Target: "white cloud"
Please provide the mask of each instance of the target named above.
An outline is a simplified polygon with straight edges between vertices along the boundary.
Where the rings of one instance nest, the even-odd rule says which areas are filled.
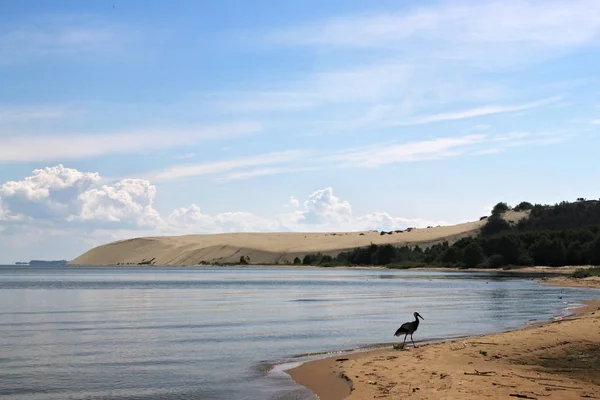
[[[503,149],[499,148],[491,148],[489,149],[482,150],[478,151],[476,151],[472,154],[477,155],[484,155],[497,154],[503,152]]]
[[[213,215],[203,214],[197,205],[193,204],[192,205],[174,210],[167,218],[169,225],[168,230],[180,231],[184,230],[190,233],[216,233],[246,231],[278,231],[281,227],[277,220],[260,217],[248,212],[226,212]]]
[[[368,147],[354,150],[342,151],[337,154],[332,155],[330,159],[344,164],[348,166],[369,167],[377,167],[388,164],[419,161],[459,155],[469,146],[482,143],[487,139],[485,135],[466,135],[468,136],[449,138],[440,138],[431,140],[405,143],[406,144],[386,144]]]
[[[157,188],[149,182],[137,179],[125,179],[113,185],[99,185],[101,178],[99,173],[83,172],[60,165],[33,170],[32,175],[20,181],[9,181],[0,186],[0,199],[4,209],[3,215],[17,221],[24,221],[28,224],[51,222],[59,226],[68,225],[73,222],[112,223],[121,223],[136,226],[156,226],[160,221],[160,216],[152,207]]]
[[[309,171],[314,171],[320,169],[317,167],[277,167],[275,168],[263,168],[245,171],[228,173],[228,174],[221,178],[218,179],[223,182],[237,180],[247,179],[262,176],[282,174],[298,172]]]
[[[325,189],[314,191],[304,203],[306,210],[302,214],[302,218],[303,222],[310,224],[326,223],[341,224],[350,222],[352,213],[352,209],[349,202],[342,200],[334,195],[331,186]]]
[[[526,110],[542,106],[560,100],[560,97],[551,97],[553,98],[544,99],[520,105],[506,106],[499,105],[497,106],[486,106],[468,110],[457,112],[443,113],[421,117],[414,118],[405,122],[400,121],[395,123],[390,123],[390,125],[412,125],[425,124],[429,123],[470,118],[488,115]]]
[[[333,108],[343,106],[341,120],[357,118],[355,109],[348,111],[346,107],[355,106],[360,112],[359,118],[374,122],[404,115],[411,116],[417,109],[454,103],[491,101],[507,93],[507,87],[496,82],[488,81],[474,75],[468,80],[464,79],[464,71],[433,64],[415,64],[412,60],[396,59],[385,61],[376,58],[363,65],[333,69],[319,70],[312,72],[306,76],[287,79],[284,85],[264,84],[273,90],[212,93],[206,100],[212,105],[217,105],[230,112],[254,114],[258,113],[307,112],[326,107]]]
[[[395,217],[386,212],[373,212],[357,216],[353,214],[352,207],[349,201],[337,197],[334,193],[333,188],[328,187],[313,192],[303,204],[301,209],[290,213],[277,215],[277,218],[283,226],[293,231],[336,231],[383,230],[404,229],[408,227],[415,227],[420,228],[438,225],[447,223],[443,221],[432,221],[416,218]]]
[[[372,145],[338,150],[288,150],[245,157],[194,164],[173,165],[160,171],[155,171],[144,174],[145,179],[155,182],[164,182],[201,176],[210,177],[220,182],[248,179],[269,175],[288,174],[336,168],[373,168],[391,164],[435,160],[472,154],[490,154],[512,147],[559,143],[568,139],[569,135],[563,132],[512,132],[507,134],[495,136],[483,134],[476,134],[454,137],[444,137],[421,141],[398,143],[394,141]]]
[[[269,38],[269,42],[290,45],[305,45],[319,47],[394,49],[411,53],[422,52],[428,56],[448,59],[465,56],[465,52],[470,52],[472,56],[493,55],[497,57],[515,57],[520,54],[554,48],[553,55],[557,55],[556,49],[571,48],[595,44],[600,32],[600,4],[593,0],[575,0],[567,2],[556,0],[528,0],[509,3],[497,1],[472,2],[468,1],[447,2],[412,7],[406,11],[341,17],[275,32]],[[500,48],[508,50],[503,54],[493,54]],[[546,57],[552,53],[543,53]]]
[[[182,129],[175,128],[163,129],[154,129],[97,134],[29,135],[13,135],[1,138],[2,142],[0,149],[0,161],[18,162],[31,161],[48,161],[83,158],[111,154],[133,154],[153,150],[178,147],[195,143],[204,140],[211,140],[248,135],[257,132],[261,129],[261,125],[256,123],[234,123],[228,124]]]
[[[302,204],[292,196],[289,203],[294,209],[289,212],[265,217],[246,212],[229,212],[212,215],[202,213],[199,206],[194,204],[174,210],[166,219],[169,232],[206,233],[232,232],[239,231],[333,231],[379,229],[403,229],[410,226],[421,227],[441,224],[441,221],[429,221],[422,219],[394,217],[385,212],[375,212],[357,216],[353,215],[351,204],[346,200],[341,199],[334,194],[333,188],[329,187],[323,189],[315,190]]]
[[[132,45],[139,36],[131,24],[127,27],[108,23],[104,20],[99,20],[90,15],[78,14],[55,14],[48,15],[37,15],[26,20],[14,21],[10,24],[6,24],[4,29],[0,30],[0,64],[6,64],[18,62],[24,59],[36,57],[97,56],[115,56],[126,57],[132,50]]]
[[[299,159],[307,153],[297,150],[288,150],[290,151],[275,152],[262,155],[245,157],[224,161],[218,161],[194,164],[176,165],[167,168],[161,171],[152,172],[148,174],[149,179],[157,182],[181,179],[190,177],[219,174],[225,173],[242,168],[251,167],[295,161]],[[229,177],[235,179],[235,174]],[[262,175],[260,173],[255,175]]]
[[[299,201],[293,196],[291,196],[288,203],[290,205],[288,206],[295,207],[293,208],[299,207]]]
[[[131,221],[140,226],[156,226],[161,220],[157,211],[152,208],[156,193],[156,187],[148,181],[137,179],[124,179],[112,186],[105,185],[98,189],[90,189],[84,192],[80,193],[77,199],[81,204],[81,210],[78,216],[72,216],[71,219],[86,220],[94,220],[114,222],[120,222]]]
[[[62,118],[66,116],[71,115],[74,111],[68,107],[62,106],[0,106],[0,122],[19,121],[37,119],[53,119]]]
[[[98,185],[103,180],[98,173],[84,172],[58,165],[34,170],[32,175],[20,181],[7,182],[0,186],[0,234],[4,244],[14,241],[21,243],[19,248],[34,257],[38,249],[44,248],[45,243],[52,243],[54,250],[69,251],[81,251],[108,241],[150,235],[264,231],[338,231],[376,229],[401,229],[411,226],[421,227],[442,223],[438,221],[395,217],[385,212],[374,212],[362,215],[354,215],[350,202],[335,195],[333,188],[329,187],[315,191],[302,202],[292,196],[288,202],[290,209],[285,213],[261,216],[245,211],[235,211],[204,214],[196,203],[176,209],[166,215],[160,215],[153,207],[154,200],[160,194],[152,183],[138,179],[124,179],[112,185]],[[47,248],[40,252],[44,254],[54,254],[53,250]],[[52,240],[44,242],[43,235],[52,235]]]

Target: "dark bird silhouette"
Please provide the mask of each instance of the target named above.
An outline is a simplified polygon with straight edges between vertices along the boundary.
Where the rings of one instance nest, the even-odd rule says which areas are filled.
[[[410,334],[412,343],[414,347],[417,347],[414,342],[413,338],[413,334],[417,329],[419,325],[419,318],[424,319],[417,311],[413,313],[415,320],[410,322],[403,323],[397,330],[393,336],[398,336],[404,333],[405,335],[403,346],[404,347],[406,340],[408,334]]]

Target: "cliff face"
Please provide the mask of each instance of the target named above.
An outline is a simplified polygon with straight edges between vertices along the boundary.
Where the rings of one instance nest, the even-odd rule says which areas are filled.
[[[242,233],[153,237],[136,238],[109,243],[92,249],[71,261],[71,265],[112,265],[125,264],[178,265],[183,266],[220,263],[238,263],[242,256],[250,264],[292,263],[295,257],[303,258],[305,254],[318,252],[334,256],[343,251],[374,244],[413,245],[417,244],[425,246],[447,240],[451,243],[463,237],[477,234],[486,220],[456,225],[380,233],[372,231],[360,232],[308,233]]]

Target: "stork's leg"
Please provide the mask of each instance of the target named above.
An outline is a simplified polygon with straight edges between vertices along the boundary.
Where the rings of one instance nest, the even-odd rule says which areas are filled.
[[[417,347],[414,342],[412,333],[411,335],[411,340],[413,344],[414,347]]]
[[[407,337],[408,334],[405,334],[405,336],[403,344],[403,349],[405,346],[405,344]]]

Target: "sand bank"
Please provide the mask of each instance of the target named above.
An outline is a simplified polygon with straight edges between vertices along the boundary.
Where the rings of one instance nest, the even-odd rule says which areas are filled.
[[[586,302],[587,306],[576,311],[575,315],[509,332],[474,337],[431,344],[417,344],[417,348],[409,346],[404,350],[395,350],[391,347],[312,361],[301,365],[288,371],[295,381],[309,388],[323,400],[399,399],[403,398],[426,399],[487,399],[491,398],[562,399],[600,398],[600,300]]]
[[[297,232],[239,233],[146,237],[118,241],[95,247],[71,261],[71,265],[102,265],[135,264],[170,265],[184,266],[205,263],[238,263],[242,256],[250,264],[292,264],[296,257],[302,258],[306,254],[319,252],[332,256],[357,247],[365,247],[371,244],[414,245],[418,244],[424,246],[446,241],[453,243],[461,238],[476,235],[487,220],[482,220],[454,225],[396,231],[381,232],[377,231],[310,233]],[[527,216],[529,212],[519,212],[509,211],[503,215],[506,220],[515,222]]]

